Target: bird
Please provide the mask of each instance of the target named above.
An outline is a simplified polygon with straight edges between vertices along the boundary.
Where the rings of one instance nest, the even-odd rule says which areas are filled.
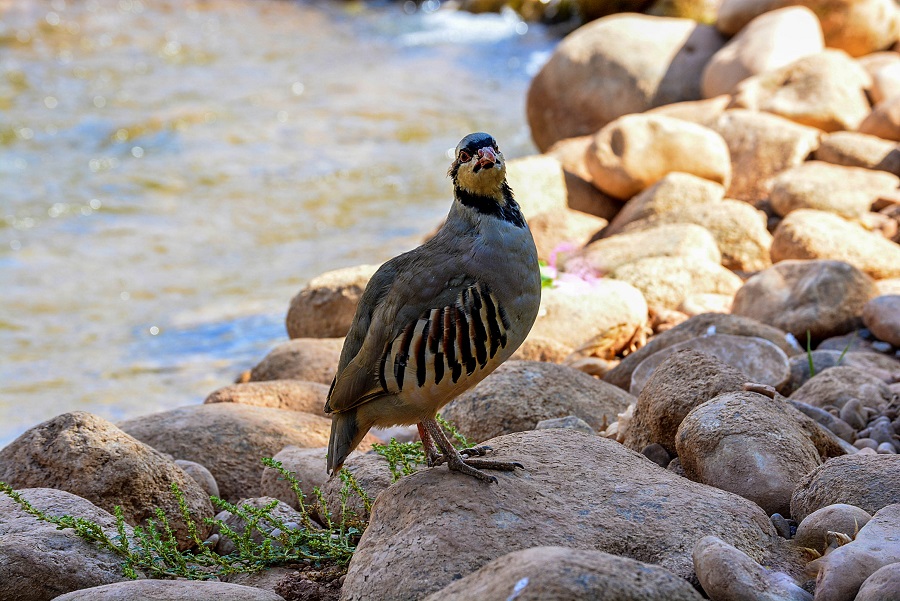
[[[370,428],[417,424],[429,468],[447,463],[449,469],[489,482],[498,480],[478,469],[513,471],[522,464],[482,459],[489,447],[456,450],[435,418],[441,408],[490,374],[522,344],[536,319],[540,305],[541,283],[537,252],[530,229],[506,179],[506,163],[494,137],[481,131],[464,136],[457,146],[448,173],[453,185],[453,201],[446,219],[436,234],[422,245],[385,262],[370,279],[362,295],[344,343],[324,409],[333,418],[326,462],[329,475],[336,474]]]

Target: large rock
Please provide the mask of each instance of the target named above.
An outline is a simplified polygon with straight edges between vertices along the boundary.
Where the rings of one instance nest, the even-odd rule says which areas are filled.
[[[795,340],[783,331],[750,318],[735,315],[708,313],[695,316],[668,330],[657,335],[643,347],[625,357],[621,363],[604,376],[604,380],[626,390],[630,388],[632,374],[638,365],[653,354],[665,348],[697,336],[715,333],[730,334],[741,336],[756,336],[771,341],[789,356],[802,352]]]
[[[555,259],[555,255],[560,249],[573,246],[580,247],[588,243],[596,233],[605,228],[607,224],[606,220],[595,216],[566,208],[539,213],[527,220],[538,252],[539,259],[551,264]]]
[[[274,592],[254,587],[221,582],[178,580],[141,580],[96,586],[72,592],[57,598],[61,601],[133,601],[139,599],[158,601],[207,601],[211,599],[218,599],[230,601],[283,601],[282,597]]]
[[[881,567],[900,563],[900,504],[893,504],[878,511],[866,525],[859,531],[854,540],[837,548],[809,564],[808,571],[816,575],[816,601],[842,601],[860,597],[856,596],[863,583]],[[894,590],[888,599],[895,598],[898,590]]]
[[[262,468],[261,458],[272,457],[287,445],[315,448],[327,446],[331,424],[329,419],[306,413],[228,403],[213,404],[184,407],[139,417],[120,423],[122,430],[151,446],[176,458],[194,461],[207,467],[214,476],[219,486],[222,497],[233,502],[243,498],[257,497]],[[373,441],[369,436],[363,446]]]
[[[630,392],[635,395],[639,395],[657,369],[670,355],[683,349],[691,349],[716,357],[744,374],[745,381],[753,382],[778,388],[786,382],[791,374],[787,356],[778,346],[763,338],[722,334],[714,334],[709,336],[699,336],[673,345],[655,353],[643,361],[633,372]]]
[[[900,173],[900,153],[895,142],[884,140],[878,137],[857,132],[835,132],[824,136],[819,147],[814,153],[814,158],[818,161],[822,161],[838,165],[884,171],[895,174]]]
[[[827,131],[854,130],[870,112],[865,92],[870,80],[867,73],[845,53],[837,50],[826,51],[800,59],[782,68],[752,76],[742,81],[735,90],[730,107],[770,112],[801,124]]]
[[[710,59],[703,71],[702,82],[702,94],[707,98],[731,93],[737,84],[748,77],[785,66],[796,60],[824,51],[824,40],[819,20],[813,12],[804,7],[789,7],[762,14],[755,18]]]
[[[877,103],[872,110],[859,125],[857,130],[861,133],[871,135],[885,140],[900,141],[900,96],[891,96]]]
[[[546,151],[547,155],[557,159],[561,164],[563,171],[566,190],[568,208],[586,213],[608,220],[615,216],[621,207],[621,200],[613,198],[603,193],[592,184],[591,177],[586,165],[586,153],[593,140],[593,135],[585,135],[561,140],[555,143]]]
[[[878,410],[884,410],[892,399],[893,395],[889,387],[885,382],[861,369],[845,365],[838,365],[818,372],[790,395],[792,400],[799,401],[817,407],[835,407],[840,409],[851,399],[857,399],[863,406]]]
[[[278,345],[258,364],[250,370],[249,378],[244,381],[260,381],[290,379],[310,381],[330,385],[335,374],[343,345],[343,338],[327,338],[323,339],[305,338],[298,338]]]
[[[473,599],[484,601],[506,601],[511,596],[519,601],[557,600],[580,601],[655,601],[663,598],[669,601],[699,601],[703,598],[687,582],[664,569],[654,565],[598,551],[556,547],[535,547],[506,554],[488,563],[478,570],[427,597],[424,601],[467,601]]]
[[[892,601],[897,591],[900,590],[900,561],[883,566],[871,574],[862,584],[854,601]]]
[[[882,295],[870,300],[863,308],[863,319],[866,326],[876,337],[896,347],[900,347],[900,295]]]
[[[419,599],[444,587],[508,553],[538,545],[561,545],[588,550],[598,550],[656,564],[683,578],[694,580],[691,552],[696,541],[707,535],[716,535],[766,565],[796,573],[800,566],[785,553],[786,542],[778,538],[768,518],[757,506],[732,494],[694,483],[660,467],[615,442],[569,430],[526,431],[488,441],[498,458],[520,461],[526,467],[513,473],[495,472],[500,482],[490,486],[468,476],[429,469],[398,481],[380,495],[374,506],[371,520],[351,563],[341,594],[346,601],[365,599]]]
[[[711,127],[725,111],[730,103],[731,95],[722,95],[716,97],[702,100],[684,101],[657,107],[650,109],[645,113],[671,117],[691,122],[707,127]]]
[[[791,516],[799,522],[815,511],[827,506],[841,503],[857,506],[872,515],[882,508],[892,504],[900,503],[900,455],[882,454],[854,454],[832,458],[803,477],[791,497]]]
[[[798,209],[813,209],[832,212],[850,219],[858,219],[870,211],[872,205],[879,197],[887,195],[896,190],[900,180],[897,176],[889,173],[856,167],[848,167],[817,161],[809,161],[781,173],[773,179],[770,197],[772,207],[779,216],[785,216]]]
[[[633,340],[641,335],[647,322],[647,305],[640,291],[624,282],[603,278],[588,284],[578,285],[564,281],[542,291],[540,311],[527,340],[548,339],[585,353],[610,358],[630,346]]]
[[[769,514],[777,513],[789,514],[792,492],[800,479],[822,463],[817,450],[797,421],[796,410],[787,403],[752,392],[741,391],[722,394],[693,409],[682,421],[676,434],[676,448],[687,478],[741,495],[755,502]]]
[[[797,546],[816,550],[820,553],[824,553],[829,543],[828,538],[828,532],[838,532],[854,538],[859,531],[872,517],[869,513],[857,507],[842,503],[827,506],[817,510],[804,518],[797,527],[793,542]]]
[[[649,444],[659,444],[672,456],[676,456],[675,438],[676,432],[684,417],[697,406],[723,393],[740,391],[747,378],[743,373],[714,356],[689,348],[671,352],[655,370],[652,376],[640,392],[631,421],[625,433],[623,445],[640,453]]]
[[[462,434],[478,443],[500,435],[534,429],[540,420],[573,415],[581,418],[596,430],[603,429],[634,400],[632,396],[615,387],[567,366],[536,362],[510,362],[504,364],[481,382],[449,403],[442,411],[442,415],[457,427]]]
[[[542,155],[535,155],[508,160],[507,164],[507,180],[513,190],[524,215],[528,220],[537,215],[567,208],[567,189],[562,164],[556,157]]]
[[[123,560],[118,554],[91,543],[78,536],[70,529],[59,529],[53,524],[39,520],[6,495],[0,492],[0,598],[11,601],[47,601],[67,592],[97,585],[128,580],[123,571]],[[113,538],[118,535],[114,516],[79,496],[60,490],[45,488],[35,488],[16,491],[32,506],[50,516],[59,517],[66,515],[75,516],[97,523],[108,537]],[[126,525],[126,536],[133,536],[132,528]]]
[[[846,262],[824,261],[784,261],[758,273],[748,279],[736,294],[732,307],[732,314],[747,316],[792,333],[800,340],[806,340],[807,331],[815,341],[846,333],[859,327],[863,305],[877,294],[872,280],[858,269]]]
[[[329,387],[322,383],[297,380],[269,380],[230,385],[219,389],[210,394],[204,401],[205,404],[220,403],[235,403],[239,404],[307,412],[325,417],[324,409]]]
[[[799,124],[776,115],[739,109],[732,109],[724,112],[710,127],[721,135],[729,148],[733,170],[733,176],[727,192],[727,197],[750,201],[758,201],[768,197],[771,186],[769,180],[781,171],[800,165],[818,147],[821,133],[818,129]]]
[[[360,265],[327,272],[314,278],[291,300],[286,319],[286,327],[289,338],[323,338],[342,337],[346,335],[354,317],[357,305],[369,280],[378,268],[378,265]]]
[[[607,17],[585,25],[566,37],[531,83],[526,102],[527,117],[536,146],[543,151],[558,140],[592,133],[620,116],[675,102],[700,98],[700,75],[704,64],[725,42],[714,29],[688,20],[622,14]]]
[[[671,172],[685,172],[728,186],[733,175],[728,147],[720,135],[706,127],[678,119],[656,114],[629,114],[612,121],[597,132],[588,151],[586,163],[595,186],[605,193],[618,198],[627,199],[649,187]]]
[[[732,295],[742,286],[740,278],[717,262],[702,260],[696,261],[680,256],[658,256],[641,259],[616,268],[609,277],[627,282],[642,292],[649,307],[655,308],[676,309],[691,295],[702,293]]]
[[[110,512],[120,505],[126,521],[131,525],[145,524],[148,519],[156,519],[155,508],[162,509],[170,523],[181,548],[186,549],[194,545],[176,499],[169,488],[175,483],[183,494],[188,508],[202,537],[210,531],[204,520],[213,516],[213,509],[208,496],[198,483],[155,448],[121,430],[103,418],[84,412],[73,412],[60,415],[30,429],[0,451],[0,480],[15,488],[54,488],[75,494]]]
[[[299,482],[301,491],[304,496],[304,504],[312,505],[315,501],[314,487],[323,487],[329,476],[326,469],[327,448],[303,448],[292,445],[288,445],[272,457],[276,461],[280,462],[283,468],[294,475]],[[266,466],[261,475],[259,492],[260,496],[275,498],[289,505],[295,509],[299,509],[300,501],[290,485],[279,472]]]
[[[773,262],[792,260],[831,259],[847,262],[875,279],[900,278],[900,245],[829,212],[801,209],[792,212],[781,222],[774,233],[771,254]]]
[[[826,46],[841,49],[853,56],[861,56],[888,48],[897,38],[896,9],[891,0],[723,0],[719,8],[716,26],[723,34],[732,35],[739,31],[758,15],[787,6],[797,5],[806,6],[814,11],[820,20]]]
[[[837,350],[816,350],[791,357],[789,361],[791,368],[791,376],[788,382],[779,390],[782,394],[790,395],[797,390],[815,374],[820,374],[825,370],[840,366],[855,368],[865,372],[884,382],[893,380],[892,375],[900,366],[897,361],[888,356],[873,352],[861,352]],[[812,361],[812,371],[809,369]]]

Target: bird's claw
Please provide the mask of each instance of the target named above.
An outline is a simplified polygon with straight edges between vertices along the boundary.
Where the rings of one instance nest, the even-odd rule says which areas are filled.
[[[459,450],[460,455],[464,457],[478,457],[486,455],[488,452],[494,450],[489,446],[479,446],[475,447],[464,449]]]

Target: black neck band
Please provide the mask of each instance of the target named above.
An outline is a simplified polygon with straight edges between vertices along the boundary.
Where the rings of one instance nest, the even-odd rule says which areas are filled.
[[[455,196],[462,204],[484,214],[490,215],[509,222],[518,227],[526,227],[526,222],[518,204],[515,200],[511,189],[504,180],[502,187],[503,202],[499,202],[493,197],[476,194],[455,186]]]

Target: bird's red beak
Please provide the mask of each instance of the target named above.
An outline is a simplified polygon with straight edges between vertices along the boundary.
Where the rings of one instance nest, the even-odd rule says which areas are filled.
[[[478,160],[477,165],[479,169],[484,168],[491,168],[498,162],[498,158],[494,150],[490,147],[485,147],[478,150]]]

